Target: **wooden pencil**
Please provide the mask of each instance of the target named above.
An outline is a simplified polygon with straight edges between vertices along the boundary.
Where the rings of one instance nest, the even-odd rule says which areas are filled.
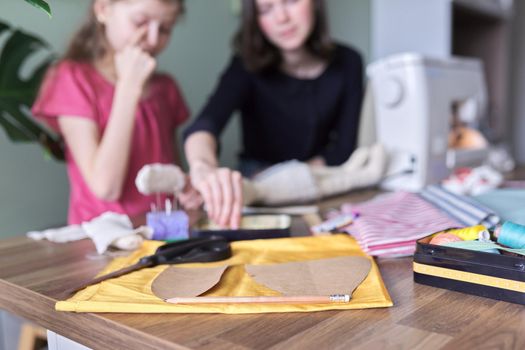
[[[351,298],[349,294],[333,294],[335,295],[323,296],[263,296],[229,297],[177,297],[166,299],[166,302],[178,304],[214,304],[221,303],[230,304],[234,303],[251,304],[267,303],[282,304],[310,304],[333,303],[348,303]]]

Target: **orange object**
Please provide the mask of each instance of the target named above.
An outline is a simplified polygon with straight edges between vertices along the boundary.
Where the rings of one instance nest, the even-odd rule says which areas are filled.
[[[451,242],[462,241],[463,239],[453,234],[444,232],[446,233],[441,233],[432,238],[432,239],[429,243],[431,244],[440,245]]]

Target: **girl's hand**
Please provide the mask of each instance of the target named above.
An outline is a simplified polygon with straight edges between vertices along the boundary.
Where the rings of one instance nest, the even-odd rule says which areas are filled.
[[[309,166],[316,167],[322,167],[326,166],[326,163],[324,159],[320,156],[316,156],[308,160],[307,163]]]
[[[153,72],[156,66],[156,60],[146,52],[139,47],[138,45],[147,32],[146,26],[139,29],[130,42],[125,48],[115,54],[115,64],[118,82],[123,84],[125,86],[138,86],[141,90],[150,76]]]
[[[242,195],[242,177],[240,173],[227,168],[216,168],[202,165],[193,168],[191,172],[192,183],[202,196],[204,201],[209,218],[215,223],[223,227],[229,227],[234,229],[238,229],[240,225],[241,215],[243,202]]]
[[[186,185],[183,190],[179,193],[177,197],[184,209],[189,210],[195,210],[201,207],[203,203],[203,199],[199,192],[193,187],[188,176],[186,179]]]

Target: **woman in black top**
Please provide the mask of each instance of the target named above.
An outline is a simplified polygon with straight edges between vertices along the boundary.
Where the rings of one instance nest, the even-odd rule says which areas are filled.
[[[185,132],[185,148],[193,184],[202,193],[210,218],[220,225],[238,227],[242,205],[242,177],[238,172],[225,168],[219,168],[216,155],[218,138],[233,112],[241,111],[243,148],[240,157],[240,168],[245,176],[273,164],[292,159],[303,161],[311,165],[338,165],[346,161],[356,146],[357,134],[362,96],[362,62],[358,53],[352,49],[332,42],[328,36],[323,0],[244,0],[241,26],[234,41],[236,54],[223,74],[217,88],[200,114]]]

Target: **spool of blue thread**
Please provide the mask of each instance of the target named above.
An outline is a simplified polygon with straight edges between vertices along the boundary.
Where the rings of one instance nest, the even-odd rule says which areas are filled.
[[[497,240],[498,243],[506,246],[511,248],[518,249],[525,248],[525,226],[513,223],[513,222],[506,221],[502,226]]]

